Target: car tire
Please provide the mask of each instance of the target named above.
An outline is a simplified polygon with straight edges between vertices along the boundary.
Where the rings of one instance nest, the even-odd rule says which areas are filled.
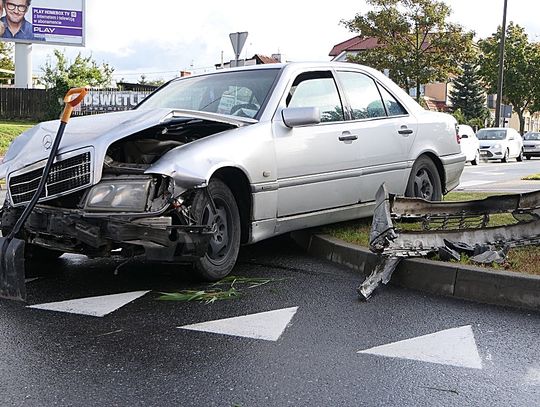
[[[240,217],[237,203],[234,196],[228,186],[219,179],[212,179],[208,186],[208,190],[214,201],[217,213],[213,213],[208,194],[201,190],[196,193],[191,206],[191,213],[197,224],[212,226],[215,231],[210,241],[206,254],[194,262],[195,269],[199,276],[206,281],[217,281],[227,276],[233,268],[237,259],[240,245],[241,233]]]
[[[529,155],[525,155],[525,158],[528,160],[532,159],[531,158],[531,156]]]
[[[440,176],[436,166],[432,160],[426,156],[422,156],[417,159],[412,168],[408,182],[405,195],[408,197],[421,198],[432,201],[440,201],[442,198],[442,189]]]
[[[508,157],[509,153],[508,149],[507,149],[504,154],[503,158],[501,159],[501,163],[507,163],[508,161]]]
[[[521,149],[519,154],[516,158],[517,162],[522,162],[523,160],[523,149]]]
[[[475,165],[474,166],[478,165],[478,164],[480,160],[480,154],[478,150],[477,149],[475,156],[475,158],[471,161],[471,165]]]

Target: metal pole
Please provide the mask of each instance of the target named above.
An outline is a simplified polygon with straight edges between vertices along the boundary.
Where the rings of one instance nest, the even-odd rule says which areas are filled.
[[[499,68],[498,75],[497,96],[495,112],[495,124],[497,127],[501,127],[500,113],[501,115],[501,102],[503,91],[504,62],[505,41],[506,35],[506,27],[507,5],[507,0],[504,0],[504,4],[503,19],[501,37],[499,53]]]

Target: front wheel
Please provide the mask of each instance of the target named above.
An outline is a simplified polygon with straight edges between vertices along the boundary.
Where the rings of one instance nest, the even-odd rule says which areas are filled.
[[[507,149],[504,153],[504,155],[502,159],[501,158],[501,163],[506,163],[508,162],[508,158],[509,152]]]
[[[425,156],[420,156],[414,164],[408,182],[405,195],[408,197],[420,198],[432,201],[438,201],[442,200],[442,193],[441,180],[436,166],[431,159]]]
[[[219,179],[212,179],[207,187],[215,205],[215,213],[206,192],[202,190],[198,191],[193,200],[191,210],[192,215],[199,225],[207,225],[212,227],[213,235],[208,246],[206,254],[194,263],[195,268],[200,277],[208,281],[217,281],[227,276],[234,266],[239,252],[241,233],[239,210],[235,198],[228,186]]]
[[[516,158],[516,159],[518,162],[522,162],[523,160],[523,149],[521,149],[519,154]]]
[[[471,164],[475,166],[478,165],[478,164],[480,160],[480,154],[478,150],[477,149],[475,156],[475,157],[471,162]]]

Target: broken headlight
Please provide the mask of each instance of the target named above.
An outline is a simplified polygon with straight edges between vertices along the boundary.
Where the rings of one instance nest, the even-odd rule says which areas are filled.
[[[151,178],[143,178],[141,179],[124,179],[104,180],[92,187],[86,197],[84,205],[84,209],[88,210],[103,211],[128,212],[144,212],[147,208],[150,190],[152,182]]]

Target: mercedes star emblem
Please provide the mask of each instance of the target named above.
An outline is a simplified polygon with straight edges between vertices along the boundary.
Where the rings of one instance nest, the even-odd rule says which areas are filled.
[[[51,135],[45,135],[43,138],[42,143],[45,149],[48,150],[50,149],[53,143],[53,139],[52,139]]]

